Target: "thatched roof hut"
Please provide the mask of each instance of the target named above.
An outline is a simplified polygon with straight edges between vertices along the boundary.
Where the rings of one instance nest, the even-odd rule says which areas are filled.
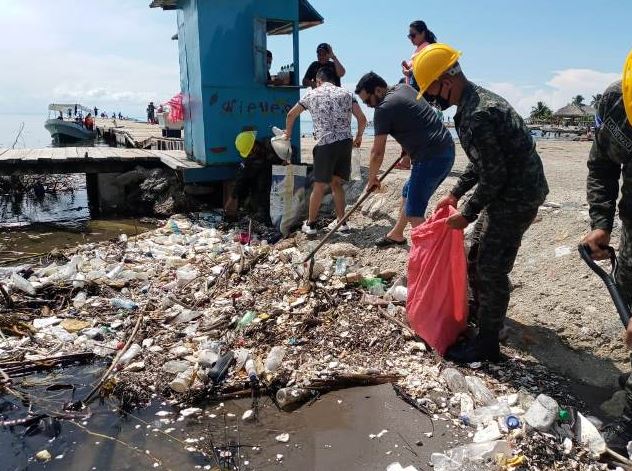
[[[570,103],[553,113],[553,118],[559,123],[571,125],[582,123],[592,123],[596,114],[596,110],[592,107],[584,104],[580,105],[574,103]]]

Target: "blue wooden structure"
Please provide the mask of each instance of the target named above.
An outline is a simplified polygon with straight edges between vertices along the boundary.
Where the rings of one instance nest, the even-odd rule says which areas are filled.
[[[185,148],[188,157],[208,167],[202,172],[196,172],[198,181],[225,180],[231,177],[240,159],[234,145],[235,136],[243,130],[257,130],[260,136],[268,136],[273,125],[284,129],[286,112],[300,99],[299,54],[299,31],[322,23],[323,19],[307,0],[154,0],[150,6],[177,11],[181,87],[184,98],[185,116],[184,132]],[[293,65],[295,71],[292,84],[284,86],[272,86],[267,83],[267,39],[268,35],[291,35],[293,40]],[[298,151],[294,158],[300,160],[300,132],[295,132],[292,143]]]

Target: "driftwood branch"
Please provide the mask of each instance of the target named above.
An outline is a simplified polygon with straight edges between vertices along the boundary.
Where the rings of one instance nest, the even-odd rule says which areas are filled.
[[[142,323],[143,315],[140,313],[138,319],[131,334],[123,348],[119,352],[108,369],[97,384],[88,395],[83,402],[85,404],[89,403],[95,396],[107,380],[125,352],[129,349]]]
[[[3,285],[0,282],[0,293],[4,299],[5,303],[9,309],[10,308],[13,307],[13,301],[9,294],[7,292]]]

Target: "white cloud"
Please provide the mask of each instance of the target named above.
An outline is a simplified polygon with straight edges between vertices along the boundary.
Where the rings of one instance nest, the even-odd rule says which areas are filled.
[[[554,111],[569,103],[573,97],[579,94],[584,96],[586,102],[590,103],[592,96],[603,92],[608,85],[620,78],[620,74],[616,73],[603,72],[589,69],[566,69],[553,72],[553,77],[542,86],[531,86],[505,82],[490,82],[483,85],[507,99],[522,116],[528,116],[532,106],[538,101],[543,101]]]
[[[133,116],[142,116],[148,101],[164,101],[180,91],[177,43],[169,38],[176,30],[174,13],[148,9],[149,2],[118,0],[114,2],[76,2],[72,0],[16,2],[12,0],[0,0],[0,28],[7,40],[0,42],[0,55],[3,59],[0,77],[0,102],[3,112],[44,112],[48,103],[58,101],[78,101],[90,107],[95,106],[109,112],[120,111]],[[72,11],[72,21],[67,17]]]

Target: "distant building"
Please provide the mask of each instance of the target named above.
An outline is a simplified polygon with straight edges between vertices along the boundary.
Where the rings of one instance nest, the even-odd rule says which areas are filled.
[[[596,111],[593,107],[584,104],[578,105],[575,103],[569,103],[569,104],[556,111],[553,115],[553,120],[555,124],[569,126],[594,125]]]

